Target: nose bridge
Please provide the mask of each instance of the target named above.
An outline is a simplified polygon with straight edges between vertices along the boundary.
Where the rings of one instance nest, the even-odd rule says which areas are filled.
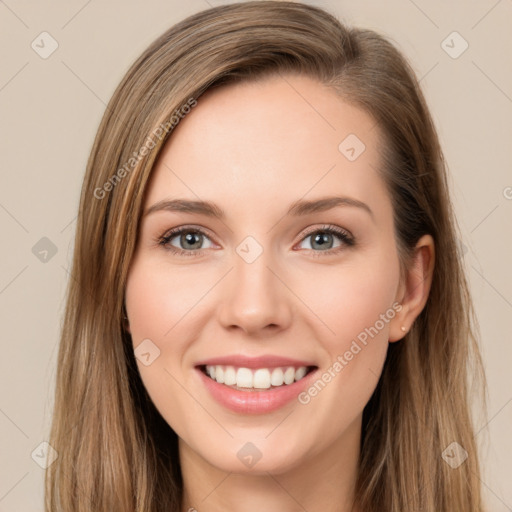
[[[256,331],[270,325],[284,327],[290,318],[289,297],[286,293],[285,288],[272,270],[277,266],[270,249],[264,249],[253,237],[247,237],[236,249],[233,259],[233,270],[230,275],[221,316],[221,320],[225,327],[236,325],[246,331]]]
[[[269,269],[272,268],[272,258],[269,251],[265,251],[253,259],[247,259],[237,251],[237,255],[234,259],[234,269],[235,291],[241,292],[241,297],[253,300],[261,294],[268,295],[272,298],[274,296],[272,292],[275,288],[275,277]],[[252,254],[249,251],[248,255]]]

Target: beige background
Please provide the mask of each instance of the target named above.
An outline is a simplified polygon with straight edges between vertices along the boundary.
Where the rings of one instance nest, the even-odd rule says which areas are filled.
[[[0,281],[0,311],[3,328],[0,370],[2,385],[0,391],[0,511],[42,511],[44,470],[34,461],[44,460],[41,444],[47,439],[53,402],[53,386],[59,332],[70,265],[80,187],[93,138],[108,99],[132,61],[164,30],[191,13],[228,2],[199,0],[110,1],[82,0],[45,2],[0,0],[0,41],[2,56],[0,71],[1,151],[0,225],[2,230]],[[325,7],[348,23],[373,28],[391,37],[412,61],[432,111],[449,164],[453,197],[462,232],[466,264],[482,332],[482,346],[489,382],[489,418],[478,420],[477,439],[481,444],[484,466],[483,487],[492,512],[512,511],[512,378],[511,374],[512,350],[509,319],[512,315],[512,230],[512,71],[509,60],[512,53],[512,0],[453,1],[399,0],[384,2],[326,0],[309,3]],[[42,262],[31,250],[43,236],[51,240],[57,252]],[[49,36],[37,37],[45,30],[58,42],[58,49],[45,60],[31,47],[32,41],[40,53],[51,48]],[[466,41],[469,46],[459,57]]]

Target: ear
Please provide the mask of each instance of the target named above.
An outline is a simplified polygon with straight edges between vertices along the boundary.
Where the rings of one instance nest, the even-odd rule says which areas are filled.
[[[415,320],[423,309],[427,301],[431,287],[435,257],[435,249],[433,239],[431,235],[424,235],[419,240],[415,247],[410,266],[406,272],[405,278],[401,284],[395,300],[403,306],[390,323],[389,342],[397,341],[403,338],[410,329]],[[406,330],[401,330],[403,326]]]

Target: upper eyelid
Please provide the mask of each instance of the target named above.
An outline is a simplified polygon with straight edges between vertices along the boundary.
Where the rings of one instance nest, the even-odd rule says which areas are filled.
[[[182,232],[190,231],[191,232],[198,232],[206,235],[212,238],[215,238],[215,236],[211,234],[212,232],[206,228],[200,226],[190,225],[179,226],[166,230],[162,235],[162,237],[171,236],[176,236]]]
[[[325,224],[321,226],[312,226],[305,228],[305,232],[303,238],[312,234],[316,232],[329,231],[336,231],[340,230],[344,232],[348,237],[354,238],[351,232],[347,229],[343,227],[332,224]]]

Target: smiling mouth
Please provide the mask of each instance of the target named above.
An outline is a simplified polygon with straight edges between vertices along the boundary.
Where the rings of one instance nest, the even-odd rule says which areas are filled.
[[[209,378],[218,383],[239,391],[259,392],[283,388],[299,381],[317,369],[317,366],[301,366],[299,367],[287,366],[272,368],[263,368],[253,369],[223,365],[203,365],[196,367]]]

